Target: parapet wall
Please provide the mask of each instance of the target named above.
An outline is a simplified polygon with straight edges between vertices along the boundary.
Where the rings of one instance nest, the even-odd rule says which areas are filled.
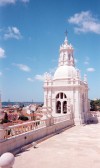
[[[22,133],[23,134],[16,135],[6,139],[2,139],[0,143],[0,155],[4,153],[9,151],[10,152],[11,152],[20,148],[23,147],[23,146],[38,140],[40,140],[45,137],[49,135],[55,134],[59,132],[59,131],[68,127],[74,125],[73,119],[70,118],[68,121],[68,119],[63,121],[61,120],[56,120],[56,122],[51,124],[50,123],[52,122],[47,122],[50,120],[48,119],[47,118],[46,122],[49,123],[42,127],[38,128],[37,129]]]

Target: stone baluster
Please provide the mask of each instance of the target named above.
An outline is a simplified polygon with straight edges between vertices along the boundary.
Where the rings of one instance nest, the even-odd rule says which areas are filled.
[[[6,134],[5,129],[1,128],[0,128],[0,141],[4,140],[5,136],[5,132]]]
[[[23,133],[23,130],[21,125],[21,133]]]

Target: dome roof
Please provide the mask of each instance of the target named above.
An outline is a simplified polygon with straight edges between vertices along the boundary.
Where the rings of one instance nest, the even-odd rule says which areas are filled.
[[[76,71],[75,67],[71,66],[64,65],[66,66],[61,66],[56,69],[58,70],[56,70],[54,75],[53,80],[62,79],[72,78],[76,78],[77,74],[77,69]]]

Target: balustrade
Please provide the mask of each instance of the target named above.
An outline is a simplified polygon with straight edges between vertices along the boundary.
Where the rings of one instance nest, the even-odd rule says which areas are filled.
[[[16,125],[10,126],[4,129],[5,133],[4,138],[8,138],[12,136],[18,135],[23,133],[26,132],[33,130],[35,130],[39,128],[41,128],[45,126],[46,126],[46,124],[45,120],[38,120],[36,121],[27,122],[25,123]]]
[[[65,114],[67,115],[56,117],[55,117],[43,120],[40,120],[28,122],[21,124],[10,126],[4,129],[2,129],[4,135],[3,135],[2,139],[6,138],[4,139],[6,139],[13,136],[18,135],[23,133],[28,132],[32,130],[34,130],[48,126],[58,123],[72,119],[71,118],[71,114]]]
[[[54,124],[61,122],[66,121],[71,119],[71,114],[67,114],[67,115],[56,117],[54,117]]]

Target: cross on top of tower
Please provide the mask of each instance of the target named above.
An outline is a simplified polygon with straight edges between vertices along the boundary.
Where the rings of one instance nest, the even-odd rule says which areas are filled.
[[[65,35],[65,42],[68,42],[68,37],[67,39],[68,32],[66,28]]]
[[[67,29],[66,28],[65,35],[67,38],[68,33]]]

